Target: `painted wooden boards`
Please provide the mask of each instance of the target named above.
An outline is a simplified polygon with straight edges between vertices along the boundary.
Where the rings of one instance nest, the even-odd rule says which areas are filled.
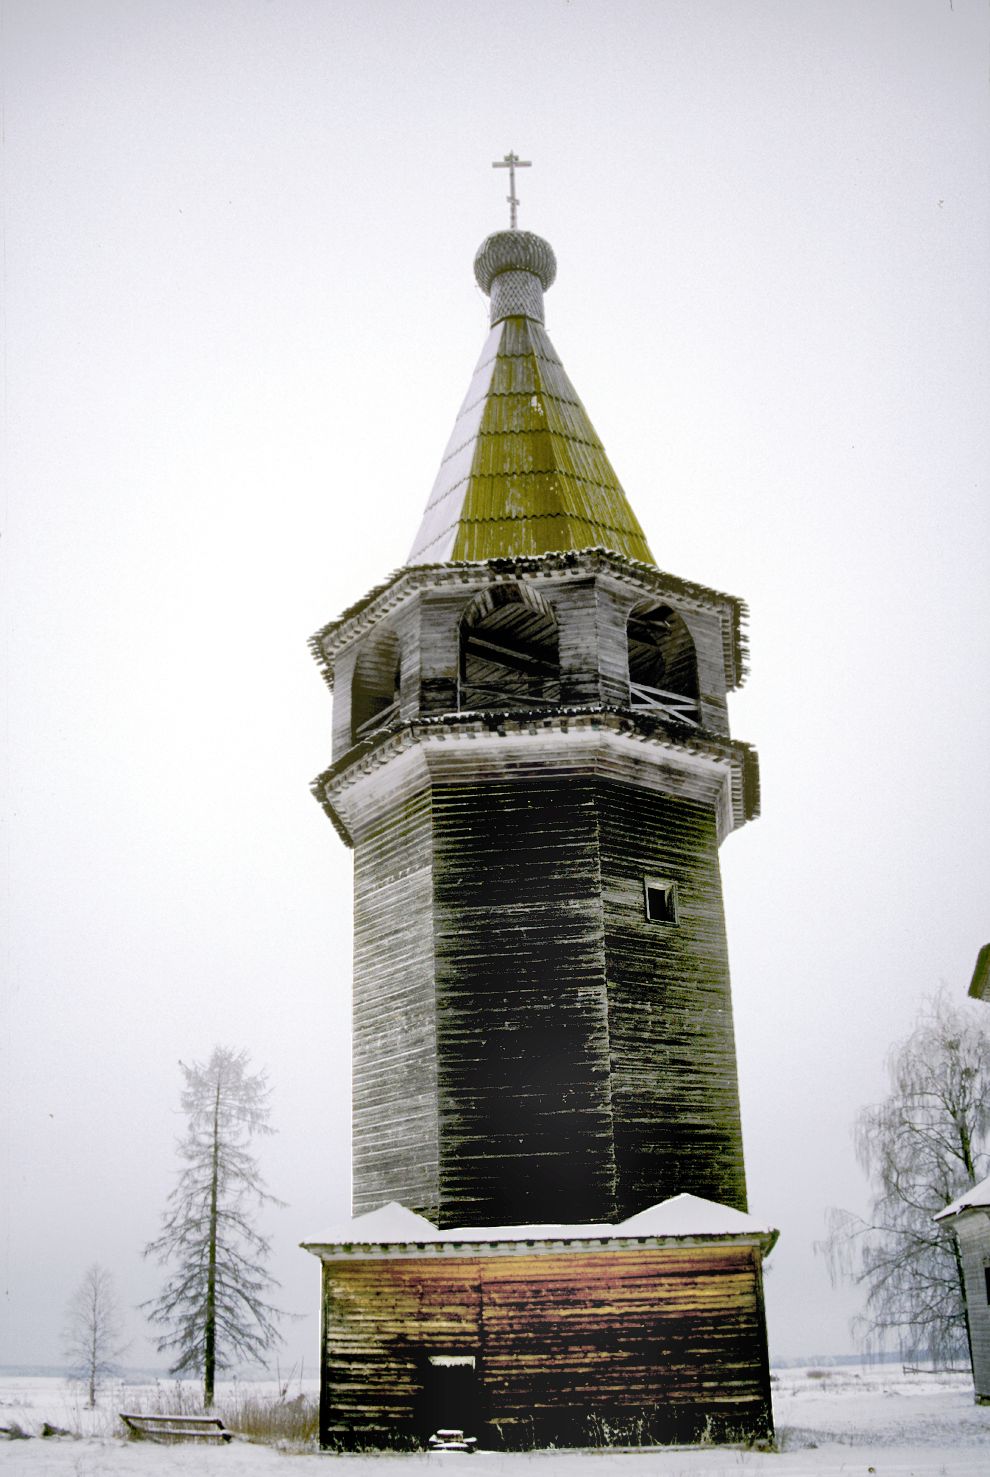
[[[552,1444],[612,1444],[767,1436],[772,1430],[759,1255],[753,1248],[714,1244],[681,1249],[584,1249],[548,1256],[540,1254],[440,1256],[434,1259],[335,1260],[324,1263],[324,1311],[322,1440],[329,1446],[415,1444],[427,1438],[430,1357],[474,1358],[476,1435],[482,1445],[517,1447]]]

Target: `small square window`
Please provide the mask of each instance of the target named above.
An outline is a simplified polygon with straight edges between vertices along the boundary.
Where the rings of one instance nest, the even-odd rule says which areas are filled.
[[[644,878],[645,916],[648,921],[674,924],[678,923],[677,887],[673,880],[647,876]]]

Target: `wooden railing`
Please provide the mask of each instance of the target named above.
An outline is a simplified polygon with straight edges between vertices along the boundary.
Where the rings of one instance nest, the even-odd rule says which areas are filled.
[[[399,701],[397,699],[390,704],[376,713],[355,728],[355,740],[363,739],[371,736],[396,719],[399,715]]]
[[[528,710],[535,708],[551,708],[560,706],[560,695],[552,697],[513,691],[497,686],[484,686],[472,684],[463,684],[459,692],[459,710],[464,711],[475,709]]]
[[[560,695],[548,697],[533,693],[515,692],[499,686],[471,685],[461,685],[459,696],[459,709],[466,712],[475,709],[526,710],[559,707]],[[634,708],[652,711],[693,726],[699,726],[699,705],[694,698],[630,681],[630,704]],[[400,705],[398,699],[371,716],[355,729],[355,741],[371,737],[399,717]]]
[[[647,685],[630,681],[630,705],[635,708],[646,709],[663,714],[679,722],[687,723],[692,726],[699,726],[699,709],[697,701],[689,696],[655,688]]]

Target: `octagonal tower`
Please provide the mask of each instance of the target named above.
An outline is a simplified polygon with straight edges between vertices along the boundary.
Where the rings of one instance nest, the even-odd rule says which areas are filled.
[[[353,1203],[357,1215],[396,1200],[440,1227],[620,1221],[681,1192],[743,1210],[747,1207],[718,844],[758,810],[757,756],[729,735],[726,695],[745,675],[744,607],[739,600],[661,571],[544,327],[543,294],[555,277],[554,252],[540,237],[514,229],[489,236],[475,258],[476,278],[491,298],[491,327],[406,565],[313,638],[314,651],[334,692],[333,761],[313,789],[355,856]]]

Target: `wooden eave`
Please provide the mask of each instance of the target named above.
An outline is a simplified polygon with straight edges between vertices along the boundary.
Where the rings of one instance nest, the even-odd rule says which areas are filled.
[[[353,1259],[376,1260],[418,1259],[440,1256],[477,1259],[502,1256],[529,1256],[535,1251],[546,1254],[602,1252],[607,1253],[635,1250],[661,1250],[732,1246],[756,1249],[765,1257],[775,1244],[778,1232],[768,1234],[679,1237],[657,1237],[573,1238],[524,1241],[385,1243],[344,1243],[338,1244],[300,1243],[301,1248],[320,1258],[322,1262]]]
[[[747,605],[742,599],[676,576],[602,547],[583,550],[481,561],[409,566],[400,569],[312,636],[308,644],[328,686],[333,687],[332,663],[346,647],[366,634],[387,615],[422,591],[472,583],[485,573],[492,583],[556,576],[585,577],[605,572],[655,598],[668,598],[679,605],[717,611],[721,627],[726,686],[730,692],[743,684],[748,673]]]
[[[565,1253],[612,1252],[651,1249],[660,1250],[735,1247],[757,1249],[766,1257],[780,1236],[776,1229],[736,1233],[642,1236],[595,1234],[593,1228],[590,1233],[527,1238],[471,1237],[414,1241],[302,1242],[299,1246],[324,1261],[352,1259],[387,1260],[436,1257],[485,1258],[496,1256],[529,1256],[535,1251],[549,1255]]]
[[[454,740],[553,731],[564,733],[576,728],[607,729],[668,750],[680,751],[732,768],[732,808],[735,828],[759,814],[760,803],[758,759],[754,748],[743,741],[705,732],[646,711],[601,704],[591,704],[528,712],[466,711],[393,723],[355,745],[312,781],[311,790],[346,845],[353,846],[353,839],[327,792],[341,778],[352,784],[412,745],[431,740]]]

